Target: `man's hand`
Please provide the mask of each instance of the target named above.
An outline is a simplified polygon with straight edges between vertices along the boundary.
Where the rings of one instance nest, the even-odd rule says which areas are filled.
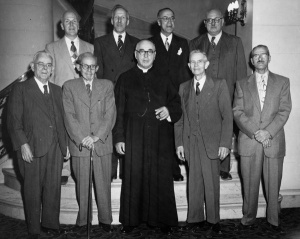
[[[224,160],[227,155],[229,154],[230,150],[228,148],[224,147],[219,147],[218,156],[220,159],[220,160]]]
[[[125,153],[125,143],[123,142],[118,142],[120,143],[116,143],[115,147],[117,152],[122,155],[126,154]]]
[[[254,133],[254,136],[257,141],[261,143],[266,140],[271,138],[271,137],[270,133],[266,130],[258,130],[258,131]]]
[[[177,146],[176,153],[177,155],[180,160],[185,161],[186,161],[184,153],[184,147],[183,146],[179,146],[178,148]]]
[[[85,137],[82,141],[82,146],[85,147],[90,150],[93,146],[93,144],[99,140],[99,137],[93,136],[89,136]]]
[[[167,119],[169,117],[169,113],[168,109],[164,106],[162,107],[161,107],[157,109],[155,109],[156,118],[162,121],[163,120]]]
[[[264,148],[270,147],[271,145],[271,140],[269,139],[266,140],[262,142]]]
[[[33,161],[33,155],[31,151],[30,147],[28,143],[24,144],[21,147],[21,151],[22,157],[25,162],[30,163]]]

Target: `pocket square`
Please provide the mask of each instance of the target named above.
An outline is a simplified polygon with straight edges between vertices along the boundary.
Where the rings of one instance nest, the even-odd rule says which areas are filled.
[[[177,55],[181,55],[182,51],[182,48],[180,48],[177,53]]]

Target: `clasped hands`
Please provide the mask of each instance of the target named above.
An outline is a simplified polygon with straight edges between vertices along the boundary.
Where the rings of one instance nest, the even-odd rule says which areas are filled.
[[[224,147],[219,147],[218,154],[218,156],[220,160],[224,160],[229,153],[231,151],[228,148]],[[176,150],[176,153],[179,159],[183,161],[186,161],[184,151],[184,147],[182,146],[178,146]]]
[[[264,148],[270,147],[271,145],[271,137],[270,133],[266,130],[259,130],[255,132],[254,135],[255,140],[256,140],[263,145]]]
[[[99,137],[93,136],[88,136],[84,138],[81,143],[82,147],[84,147],[88,149],[89,150],[94,148],[94,143],[98,141],[99,139]]]

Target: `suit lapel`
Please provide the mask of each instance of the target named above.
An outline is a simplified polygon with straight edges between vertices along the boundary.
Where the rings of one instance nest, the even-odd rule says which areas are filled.
[[[187,118],[190,120],[189,118],[190,114],[191,107],[190,109],[191,96],[192,98],[191,94],[191,90],[193,90],[193,79],[191,80],[186,84],[184,89],[183,92],[183,96],[184,106],[187,114]]]
[[[124,61],[128,62],[129,60],[130,62],[134,51],[134,47],[131,41],[130,36],[127,32],[126,35],[124,43],[124,54],[122,58],[122,62]]]
[[[267,107],[271,105],[272,105],[272,101],[273,97],[271,96],[275,95],[274,93],[276,90],[276,80],[274,75],[270,72],[268,78],[266,91],[265,100],[263,108],[262,113],[264,113],[271,107]]]
[[[255,74],[253,74],[249,77],[248,82],[248,88],[254,102],[259,111],[261,111],[261,109],[259,97],[258,91],[257,87]]]
[[[69,67],[72,71],[75,76],[76,74],[73,63],[72,62],[71,58],[66,42],[64,38],[62,38],[59,43],[60,50],[59,52],[61,53],[60,56],[68,65]],[[81,48],[80,46],[79,48]]]
[[[102,94],[103,89],[101,81],[97,79],[94,79],[93,82],[93,87],[91,99],[91,108],[95,106],[94,105],[98,102],[99,98]]]
[[[82,77],[78,79],[78,82],[76,86],[78,94],[78,96],[82,102],[86,104],[89,108],[90,106],[90,104],[91,100],[89,96],[88,95],[87,90],[83,79]]]
[[[213,93],[213,91],[214,83],[211,77],[207,76],[206,75],[206,80],[200,94],[201,98],[200,103],[200,108],[206,107],[204,106],[209,102],[211,97]]]

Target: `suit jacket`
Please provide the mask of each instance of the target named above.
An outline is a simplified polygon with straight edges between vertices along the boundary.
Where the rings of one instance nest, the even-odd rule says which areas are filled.
[[[116,111],[114,94],[113,85],[110,81],[102,79],[94,79],[92,85],[92,93],[90,98],[87,93],[86,87],[82,78],[66,81],[63,87],[63,102],[65,113],[65,122],[68,133],[71,140],[69,148],[72,156],[89,156],[89,150],[83,147],[81,153],[79,150],[79,145],[86,136],[91,135],[99,137],[99,140],[94,144],[97,155],[100,156],[106,155],[113,152],[112,143],[112,129],[114,125],[116,117]]]
[[[11,138],[14,150],[19,150],[23,144],[28,143],[32,152],[34,157],[42,157],[47,153],[52,143],[53,137],[53,128],[46,101],[34,78],[31,78],[23,82],[17,83],[13,88],[10,94],[8,104],[8,117],[7,121],[8,123],[7,127]],[[55,116],[55,120],[59,144],[62,154],[66,155],[67,147],[67,136],[64,124],[63,118],[62,93],[61,88],[49,82],[50,95],[53,104]]]
[[[200,127],[207,154],[209,158],[214,159],[218,158],[218,153],[219,147],[231,148],[232,142],[233,120],[231,102],[227,85],[225,80],[211,78],[207,75],[205,83],[201,91],[200,98],[201,96],[199,108],[200,113],[199,114],[200,118],[198,127]],[[181,98],[181,105],[183,114],[180,120],[176,122],[174,127],[175,133],[175,143],[176,147],[183,146],[186,157],[189,161],[189,155],[190,135],[193,134],[192,129],[190,112],[191,90],[194,90],[193,79],[180,85],[179,94]]]
[[[271,146],[272,147],[264,148],[265,156],[272,158],[285,156],[285,141],[284,126],[289,116],[292,106],[290,92],[290,84],[288,78],[269,72],[265,100],[262,111],[261,109],[255,74],[250,75],[237,83],[233,108],[234,119],[240,130],[238,141],[238,151],[241,156],[250,156],[254,154],[256,147],[260,144],[253,137],[255,132],[261,129],[267,130],[272,135]]]
[[[233,97],[235,84],[237,80],[240,80],[247,76],[247,69],[244,50],[242,42],[240,38],[229,34],[223,31],[220,39],[218,44],[222,44],[221,45],[219,60],[219,66],[218,71],[217,78],[222,78],[226,79],[231,97]],[[198,49],[207,53],[208,55],[208,51],[210,44],[209,39],[207,34],[203,34],[190,41],[189,48],[190,46],[190,51]],[[206,69],[209,70],[211,65]]]
[[[189,49],[188,45],[187,40],[178,36],[173,34],[172,40],[168,52],[166,49],[163,40],[159,34],[149,39],[155,44],[156,50],[156,57],[154,63],[154,67],[158,70],[163,74],[167,74],[178,91],[180,84],[190,79],[191,75],[188,67]]]
[[[136,65],[134,54],[135,49],[136,45],[140,40],[126,33],[124,44],[124,53],[123,57],[120,57],[120,54],[112,32],[111,33],[100,37],[95,39],[94,43],[95,51],[95,56],[97,57],[98,61],[99,68],[97,72],[97,77],[100,79],[108,79],[112,81],[115,85],[120,75],[121,74]]]
[[[69,50],[65,41],[65,37],[61,39],[51,43],[47,44],[45,48],[50,53],[53,58],[54,64],[54,72],[50,82],[52,82],[60,86],[62,86],[63,85],[65,81],[76,78],[80,78],[78,73],[75,69],[70,56],[69,51]],[[79,50],[78,55],[83,54],[81,53],[89,52],[93,53],[94,49],[93,45],[80,39],[79,40]]]

